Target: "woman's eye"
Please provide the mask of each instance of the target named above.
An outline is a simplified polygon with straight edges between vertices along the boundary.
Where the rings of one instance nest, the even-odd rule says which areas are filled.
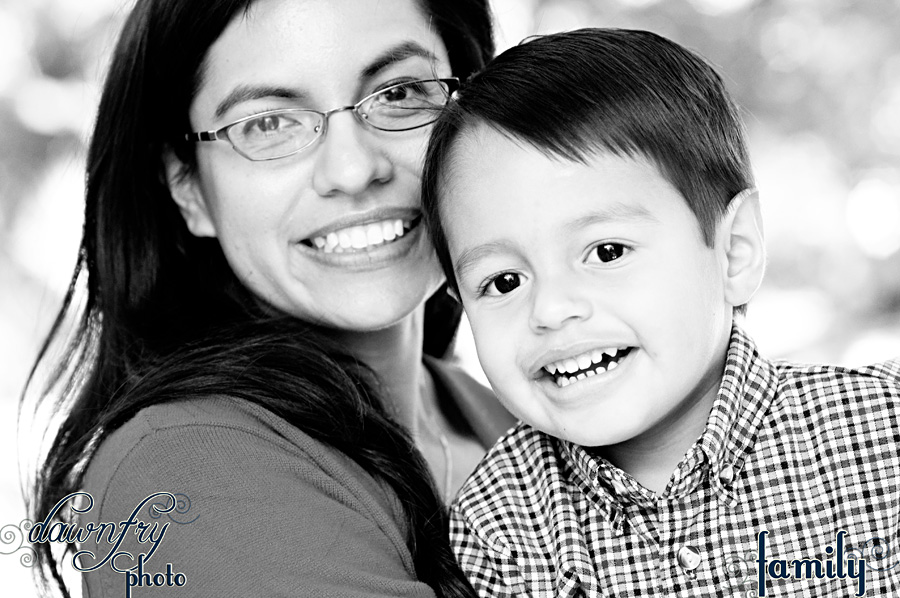
[[[602,263],[608,263],[616,260],[622,257],[628,250],[626,246],[620,243],[603,243],[592,249],[590,257],[588,261],[594,261],[594,258],[598,260]]]
[[[483,289],[482,295],[496,296],[507,294],[519,287],[522,281],[520,274],[508,272],[499,275],[489,280]]]
[[[243,132],[244,136],[250,136],[259,135],[268,136],[280,133],[292,127],[300,124],[299,121],[290,118],[283,114],[268,114],[244,122]]]
[[[409,108],[442,105],[446,102],[446,88],[439,81],[410,81],[389,87],[383,90],[376,96],[375,105],[385,107],[400,107]]]
[[[407,98],[408,90],[406,85],[402,85],[383,91],[380,97],[385,103],[392,103],[401,102]]]
[[[261,131],[266,132],[278,129],[279,117],[275,116],[267,116],[257,120],[257,126]]]
[[[415,98],[419,98],[426,94],[423,88],[423,84],[419,82],[410,82],[391,87],[381,92],[379,99],[385,103],[400,103]]]

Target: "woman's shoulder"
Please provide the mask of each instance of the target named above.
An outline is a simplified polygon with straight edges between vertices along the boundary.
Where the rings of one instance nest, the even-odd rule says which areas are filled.
[[[102,445],[107,452],[119,454],[123,448],[138,444],[154,435],[168,436],[172,442],[191,442],[197,439],[192,433],[201,430],[207,433],[218,431],[222,434],[258,438],[264,442],[311,449],[322,445],[307,434],[265,408],[252,402],[224,395],[194,397],[158,403],[142,408],[124,423],[109,434]]]
[[[104,439],[91,462],[87,475],[92,480],[121,475],[123,466],[138,464],[149,471],[158,467],[154,464],[186,466],[198,459],[206,472],[215,465],[231,470],[240,470],[246,462],[260,456],[275,458],[273,466],[281,465],[295,469],[299,467],[297,459],[320,470],[348,478],[368,477],[358,465],[337,450],[315,439],[265,408],[247,401],[227,396],[209,396],[156,404],[143,408]],[[291,456],[291,461],[281,461],[286,456]]]
[[[400,505],[394,495],[343,453],[315,439],[260,406],[230,397],[207,397],[155,405],[143,409],[101,443],[85,474],[84,488],[94,499],[93,509],[83,519],[97,524],[126,521],[129,517],[169,527],[152,559],[151,573],[165,571],[168,563],[194,581],[194,589],[231,591],[237,589],[276,595],[305,584],[328,593],[328,588],[347,579],[363,580],[364,593],[375,590],[364,584],[390,582],[401,585],[413,584],[413,595],[418,593]],[[125,576],[106,565],[84,575],[92,596],[120,595]],[[126,545],[131,555],[146,554],[151,546],[132,536]],[[107,542],[94,542],[95,564],[111,549]],[[371,571],[393,571],[393,577],[359,576],[360,565]],[[165,504],[168,496],[174,497],[174,508],[163,515],[153,505]],[[135,566],[124,556],[119,569]],[[236,568],[222,569],[223,562],[235,562]]]
[[[110,433],[103,441],[92,461],[92,473],[108,468],[104,466],[121,460],[135,450],[146,450],[149,444],[161,443],[177,450],[183,445],[189,446],[200,439],[193,432],[203,431],[208,434],[215,429],[226,435],[252,437],[257,436],[266,441],[271,440],[267,423],[268,418],[254,412],[253,406],[227,396],[207,396],[154,404],[141,409]]]
[[[360,499],[377,499],[386,510],[395,511],[395,503],[387,489],[350,458],[333,447],[317,440],[267,409],[247,401],[227,396],[213,396],[156,404],[142,409],[103,441],[91,461],[85,476],[85,487],[95,489],[102,506],[102,494],[153,482],[184,483],[201,492],[208,490],[240,486],[241,479],[264,478],[253,482],[273,492],[283,490],[285,485],[297,492],[296,482],[302,479],[333,493],[341,489],[354,489]]]

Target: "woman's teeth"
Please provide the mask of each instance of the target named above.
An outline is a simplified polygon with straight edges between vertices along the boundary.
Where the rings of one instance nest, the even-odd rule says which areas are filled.
[[[549,364],[543,368],[548,373],[552,376],[558,387],[564,387],[579,381],[611,370],[617,367],[619,361],[631,351],[631,347],[612,347],[603,349],[597,349],[563,360]]]
[[[412,228],[412,221],[397,219],[350,227],[331,232],[324,236],[311,238],[310,245],[326,253],[338,253],[358,251],[393,241],[401,237]]]

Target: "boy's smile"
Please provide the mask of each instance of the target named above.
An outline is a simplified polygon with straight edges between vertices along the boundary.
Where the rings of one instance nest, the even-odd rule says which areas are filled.
[[[610,372],[617,367],[622,360],[631,352],[632,347],[610,347],[608,348],[599,348],[584,352],[575,356],[552,362],[542,368],[553,380],[560,387],[564,387],[594,376]]]
[[[465,131],[454,147],[441,200],[441,215],[464,307],[470,320],[483,369],[503,402],[516,416],[545,432],[582,445],[603,447],[614,464],[618,448],[648,452],[684,450],[701,434],[720,383],[733,315],[725,290],[729,266],[724,247],[728,236],[717,233],[712,249],[704,243],[697,220],[680,194],[649,161],[598,153],[582,164],[556,158],[480,124]]]

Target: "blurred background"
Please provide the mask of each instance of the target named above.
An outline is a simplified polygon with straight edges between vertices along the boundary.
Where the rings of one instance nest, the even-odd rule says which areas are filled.
[[[718,66],[745,115],[763,206],[769,253],[768,277],[751,306],[746,324],[764,352],[773,357],[854,365],[900,356],[900,0],[493,0],[500,50],[529,35],[593,25],[651,29],[700,52]],[[17,528],[24,517],[17,462],[28,461],[35,435],[27,430],[16,431],[18,397],[39,344],[59,306],[74,264],[80,235],[85,146],[109,52],[129,4],[118,0],[0,0],[0,364],[0,451],[0,574],[7,596],[32,596],[28,554]],[[461,339],[460,359],[477,369],[469,340]]]

